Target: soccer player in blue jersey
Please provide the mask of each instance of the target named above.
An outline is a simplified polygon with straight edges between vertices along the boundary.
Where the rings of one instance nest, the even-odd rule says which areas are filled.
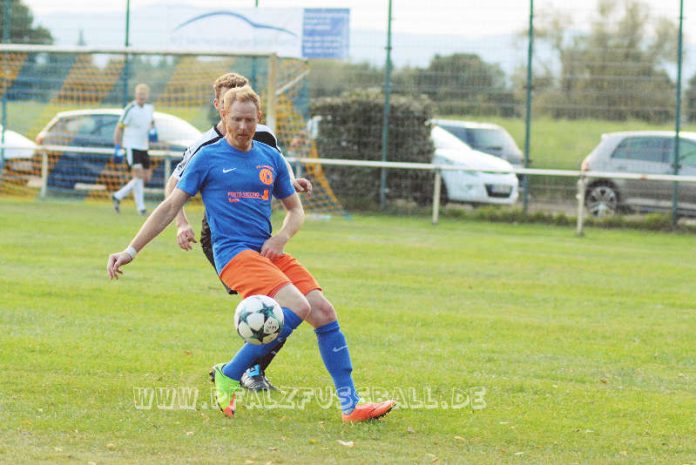
[[[304,319],[314,327],[322,359],[333,380],[340,403],[344,422],[360,422],[385,416],[395,406],[394,401],[361,404],[352,377],[352,365],[346,340],[339,326],[335,310],[312,275],[296,260],[284,251],[285,245],[299,230],[304,220],[304,212],[300,200],[291,183],[287,167],[280,154],[268,146],[252,141],[260,115],[260,100],[252,88],[246,87],[228,90],[223,99],[223,118],[227,131],[223,139],[204,148],[204,156],[195,157],[172,194],[160,204],[124,251],[110,255],[106,270],[112,280],[122,273],[120,268],[133,260],[138,252],[167,226],[190,197],[201,192],[211,230],[216,266],[222,280],[245,297],[261,293],[275,298],[283,308],[285,324],[279,338],[285,341]],[[241,376],[253,363],[272,349],[273,344],[255,345],[245,343],[229,362],[215,365],[213,369],[217,404],[226,416],[233,417],[236,409],[236,392],[240,387]],[[275,234],[271,233],[271,196],[279,198],[287,212],[282,227]]]
[[[232,88],[242,87],[249,84],[247,78],[237,73],[230,72],[219,76],[213,84],[214,96],[213,105],[220,115],[220,121],[203,135],[185,151],[182,159],[173,171],[165,187],[165,195],[169,196],[173,192],[191,160],[198,155],[202,148],[217,142],[225,136],[226,130],[222,117],[222,97],[226,91]],[[242,387],[253,391],[270,390],[275,388],[266,376],[266,369],[282,347],[283,343],[278,343],[275,348],[246,371],[241,380]],[[192,243],[196,242],[195,233],[183,209],[175,217],[175,222],[177,226],[177,241],[182,250],[192,250]],[[202,221],[200,238],[201,248],[209,262],[215,267],[209,226],[205,214]],[[280,152],[277,139],[269,127],[259,124],[253,137],[255,141],[263,142]],[[308,179],[302,178],[295,179],[286,160],[294,188],[299,193],[306,193],[311,195],[312,185]],[[234,290],[225,287],[228,293],[237,294]]]

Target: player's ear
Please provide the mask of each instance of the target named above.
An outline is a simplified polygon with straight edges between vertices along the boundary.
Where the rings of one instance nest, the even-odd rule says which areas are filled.
[[[257,121],[259,122],[261,121],[263,116],[263,113],[260,109],[257,114]]]

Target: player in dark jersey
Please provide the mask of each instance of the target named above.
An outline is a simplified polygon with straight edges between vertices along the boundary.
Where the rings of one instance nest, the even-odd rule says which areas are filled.
[[[173,191],[191,160],[205,147],[221,140],[225,134],[225,127],[221,120],[205,133],[185,151],[182,159],[173,171],[171,176],[166,185],[165,192],[167,196]],[[282,347],[284,343],[279,343],[274,349],[261,359],[244,374],[241,381],[243,387],[255,391],[275,389],[266,376],[265,371],[277,353]],[[217,78],[213,86],[215,97],[213,104],[220,114],[221,108],[221,98],[227,90],[248,85],[248,79],[236,73],[227,73]],[[177,241],[180,247],[185,250],[192,250],[192,244],[196,242],[195,235],[183,209],[176,217],[177,231]],[[212,247],[210,229],[204,213],[202,222],[200,238],[201,248],[214,269],[215,263]],[[254,140],[265,143],[280,152],[276,137],[268,126],[258,124],[254,136]],[[286,162],[293,186],[297,192],[311,194],[312,188],[311,182],[304,178],[295,179],[290,166]],[[223,284],[229,294],[236,294],[236,291]]]

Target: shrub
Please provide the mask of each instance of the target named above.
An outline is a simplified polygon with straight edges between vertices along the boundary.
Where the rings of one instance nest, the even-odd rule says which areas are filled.
[[[384,97],[381,92],[362,90],[346,93],[339,97],[322,98],[313,102],[311,108],[312,115],[322,116],[317,139],[317,148],[321,158],[330,158],[381,161]],[[388,152],[388,161],[431,163],[434,149],[430,136],[430,120],[432,116],[432,104],[426,97],[393,95],[391,99]],[[332,167],[324,170],[331,187],[344,205],[350,209],[372,209],[379,203],[380,168]],[[431,203],[434,176],[432,172],[420,170],[387,170],[387,197],[390,202],[398,200],[414,201],[421,205]]]

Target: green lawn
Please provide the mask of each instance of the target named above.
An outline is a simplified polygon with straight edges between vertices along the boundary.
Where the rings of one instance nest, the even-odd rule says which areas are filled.
[[[642,121],[628,121],[620,122],[589,119],[579,120],[556,120],[546,117],[539,117],[532,120],[530,155],[532,159],[532,168],[578,170],[582,161],[600,141],[602,134],[610,132],[638,130],[674,130],[674,124],[653,124]],[[525,123],[523,118],[512,119],[497,117],[467,117],[447,116],[443,118],[488,122],[498,124],[508,130],[515,140],[520,149],[524,151],[525,131]],[[689,125],[681,129],[685,131],[695,131],[696,127]]]
[[[336,306],[351,348],[357,385],[375,394],[378,388],[401,397],[401,408],[376,424],[343,425],[336,410],[317,394],[301,408],[270,408],[290,401],[277,393],[266,408],[250,408],[252,399],[241,400],[237,419],[229,420],[208,406],[210,387],[206,374],[211,364],[226,360],[241,344],[232,327],[232,311],[238,299],[226,296],[201,252],[180,252],[170,228],[141,254],[118,282],[109,282],[105,270],[107,255],[124,247],[142,221],[128,204],[119,217],[104,203],[2,200],[0,208],[0,464],[182,464],[205,463],[276,464],[338,463],[491,464],[696,464],[696,290],[696,249],[693,236],[589,229],[585,238],[576,238],[571,228],[492,224],[446,219],[434,228],[426,218],[367,216],[308,223],[289,247],[316,275]],[[269,372],[272,382],[289,392],[330,387],[311,328],[301,327],[276,359]],[[193,407],[166,409],[166,392],[200,392]],[[152,409],[138,409],[133,393],[160,390]],[[467,392],[475,402],[451,408],[453,393],[462,400]],[[419,408],[415,401],[437,401],[437,408]],[[201,211],[194,208],[189,216],[199,222]]]

